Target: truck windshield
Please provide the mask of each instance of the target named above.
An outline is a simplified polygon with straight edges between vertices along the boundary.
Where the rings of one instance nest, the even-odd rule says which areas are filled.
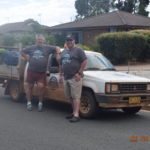
[[[102,71],[111,70],[115,70],[114,66],[113,66],[109,60],[101,54],[97,54],[93,53],[95,54],[90,53],[88,54],[87,52],[86,57],[87,55],[87,62],[88,60],[87,65],[85,69],[86,70],[104,70]]]

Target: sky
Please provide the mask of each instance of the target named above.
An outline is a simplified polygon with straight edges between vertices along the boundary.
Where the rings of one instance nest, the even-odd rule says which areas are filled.
[[[75,0],[0,0],[0,25],[2,25],[8,23],[19,22],[23,21],[27,19],[33,19],[37,21],[41,24],[49,26],[53,26],[59,24],[65,23],[67,22],[74,21],[76,14],[76,10],[74,6]],[[150,5],[148,9],[149,11],[150,9]]]
[[[74,6],[75,0],[0,0],[0,25],[6,24],[7,23],[20,22],[25,20],[31,18],[39,22],[39,23],[44,25],[51,26],[63,23],[69,22],[74,20],[76,15],[76,10]]]

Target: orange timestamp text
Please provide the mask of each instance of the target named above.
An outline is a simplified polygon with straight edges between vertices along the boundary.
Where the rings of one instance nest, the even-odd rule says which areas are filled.
[[[146,135],[140,136],[136,136],[134,135],[129,137],[130,142],[134,142],[132,143],[139,142],[149,142],[150,140],[150,136]]]

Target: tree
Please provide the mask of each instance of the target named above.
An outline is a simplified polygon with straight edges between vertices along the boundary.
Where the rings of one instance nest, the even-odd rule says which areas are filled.
[[[92,16],[93,16],[104,13],[109,12],[110,4],[110,0],[76,0],[75,3],[75,7],[77,11],[78,15],[76,17],[77,19],[82,18],[86,18]]]
[[[64,42],[66,38],[67,34],[64,32],[60,33],[62,34],[56,34],[54,35],[55,39],[55,44],[60,46],[63,47],[64,47]]]
[[[150,2],[148,1],[150,0],[112,0],[112,3],[111,4],[113,8],[117,8],[119,10],[126,11],[132,13],[137,13],[141,15],[148,16],[149,12],[147,11],[146,10],[146,9]]]
[[[19,42],[23,44],[22,45],[23,47],[29,45],[31,45],[35,43],[35,34],[25,34],[21,36]]]
[[[150,0],[139,0],[140,4],[139,3],[138,14],[142,15],[147,16],[150,14],[148,13],[150,12],[146,11],[146,9],[150,2],[148,1]]]
[[[2,45],[7,46],[14,46],[16,42],[16,39],[13,35],[9,34],[5,34],[7,35],[3,35],[2,38]]]
[[[44,26],[43,26],[36,21],[32,19],[28,19],[23,22],[28,26],[31,26],[33,30],[34,33],[38,34],[39,33],[43,33],[44,31]]]
[[[112,3],[113,8],[117,8],[119,10],[126,11],[131,13],[135,11],[136,7],[135,8],[137,1],[138,0],[113,0]]]
[[[45,33],[46,44],[54,45],[56,43],[55,38],[53,35],[47,35],[49,34],[46,35]]]

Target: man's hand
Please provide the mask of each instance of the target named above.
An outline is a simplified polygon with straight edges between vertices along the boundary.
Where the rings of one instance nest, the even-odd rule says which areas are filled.
[[[59,77],[59,83],[63,83],[64,78],[62,74],[60,74]]]
[[[25,58],[28,62],[30,58],[30,56],[28,55],[26,55]]]
[[[48,76],[50,76],[50,73],[47,69],[46,74]]]
[[[75,79],[77,82],[81,80],[81,75],[78,73],[76,73],[74,77],[75,77]]]
[[[30,56],[24,53],[21,54],[23,58],[27,61],[29,61],[30,57]]]

